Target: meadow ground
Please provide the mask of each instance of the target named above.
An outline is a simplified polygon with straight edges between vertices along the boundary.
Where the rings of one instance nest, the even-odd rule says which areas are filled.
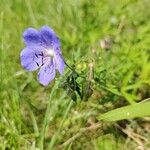
[[[77,0],[0,0],[0,99],[0,149],[5,150],[51,150],[56,149],[93,150],[145,150],[150,148],[150,118],[144,115],[149,113],[148,108],[150,103],[146,103],[147,107],[141,104],[148,102],[150,95],[150,12],[150,5],[149,0]],[[66,67],[64,76],[57,75],[56,79],[50,83],[48,87],[44,87],[40,85],[37,79],[37,71],[33,72],[28,72],[24,70],[20,64],[20,53],[24,46],[22,39],[22,34],[25,29],[29,27],[33,27],[39,29],[42,25],[47,25],[53,28],[61,40],[62,52],[66,62],[78,72],[79,76],[76,79],[74,72]],[[126,105],[137,105],[134,103],[139,103],[138,108],[130,109],[127,114],[131,111],[133,116],[141,116],[141,118],[122,120],[123,118],[118,112],[109,114],[110,121],[100,121],[101,114]],[[80,91],[83,96],[80,97]],[[121,118],[115,120],[115,117]]]

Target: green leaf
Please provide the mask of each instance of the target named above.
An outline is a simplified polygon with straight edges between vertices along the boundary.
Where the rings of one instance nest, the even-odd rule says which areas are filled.
[[[144,103],[140,103],[127,106],[126,106],[119,108],[116,109],[100,115],[101,116],[96,117],[99,119],[97,120],[112,121],[116,121],[126,119],[128,119],[142,117],[150,116],[150,102],[146,102]]]

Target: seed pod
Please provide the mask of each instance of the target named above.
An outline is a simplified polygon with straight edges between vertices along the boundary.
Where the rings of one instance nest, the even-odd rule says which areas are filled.
[[[82,90],[82,99],[83,101],[87,101],[91,96],[93,93],[93,91],[91,87],[91,82],[87,82],[84,86]]]

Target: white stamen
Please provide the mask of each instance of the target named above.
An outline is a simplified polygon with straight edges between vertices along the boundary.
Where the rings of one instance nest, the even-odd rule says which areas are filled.
[[[55,56],[54,55],[54,50],[52,49],[47,49],[46,54],[51,57]]]

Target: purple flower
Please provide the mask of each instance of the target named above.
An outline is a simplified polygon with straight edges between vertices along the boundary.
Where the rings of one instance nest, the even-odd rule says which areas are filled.
[[[26,46],[21,52],[20,56],[21,60],[21,64],[26,70],[30,71],[34,71],[38,69],[39,67],[38,79],[41,84],[46,86],[47,85],[55,78],[56,72],[56,68],[62,76],[62,73],[63,75],[65,65],[61,52],[60,46],[60,42],[58,38],[53,30],[47,26],[42,26],[39,31],[33,28],[29,28],[24,31],[23,36],[24,42]]]

